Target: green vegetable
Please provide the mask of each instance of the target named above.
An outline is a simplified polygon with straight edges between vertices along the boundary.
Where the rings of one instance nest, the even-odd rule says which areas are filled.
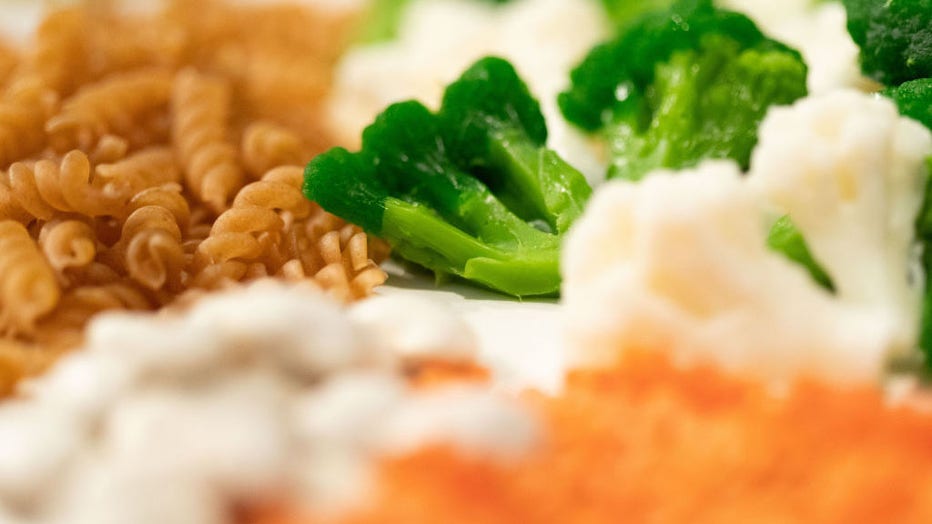
[[[928,370],[932,370],[932,177],[926,186],[923,205],[916,222],[916,235],[923,248],[922,264],[925,276],[925,285],[920,332],[919,346],[925,356],[925,365]],[[882,94],[891,98],[896,104],[901,114],[917,120],[932,131],[932,77],[905,82],[898,87],[885,89]],[[932,176],[932,156],[927,161],[927,170]]]
[[[801,233],[792,222],[789,216],[783,216],[773,225],[769,233],[767,244],[771,249],[784,255],[789,259],[806,268],[813,280],[826,289],[833,290],[834,286],[830,278],[812,255],[804,238]]]
[[[906,82],[897,87],[884,90],[883,94],[893,99],[899,109],[900,113],[916,120],[932,130],[932,78],[926,78]]]
[[[364,24],[360,30],[359,41],[366,43],[375,43],[393,40],[396,38],[406,10],[413,0],[371,0]],[[512,0],[482,0],[487,3],[498,4],[503,4]]]
[[[363,133],[361,150],[355,154],[337,147],[317,157],[306,168],[304,194],[329,211],[389,241],[396,255],[442,274],[451,274],[514,296],[552,295],[559,291],[559,252],[563,234],[580,214],[591,191],[583,176],[544,146],[547,130],[538,105],[509,63],[496,57],[479,60],[447,89],[440,113],[435,115],[417,101],[402,102],[388,107]]]
[[[637,181],[652,170],[661,167],[676,169],[692,166],[707,158],[731,158],[747,169],[751,151],[757,140],[757,128],[770,105],[791,103],[806,94],[806,67],[798,52],[765,37],[749,18],[741,14],[716,8],[710,0],[678,0],[668,10],[644,16],[611,41],[597,46],[571,74],[572,86],[558,97],[561,109],[568,120],[587,131],[600,133],[607,143],[612,159],[609,176]]]
[[[927,369],[932,370],[932,157],[928,157],[927,162],[927,172],[931,175],[926,185],[923,205],[916,222],[916,235],[922,246],[922,265],[925,277],[925,285],[921,317],[919,346],[925,357],[925,364]]]
[[[609,17],[617,27],[623,27],[635,20],[640,16],[653,11],[657,11],[669,8],[674,0],[602,0],[603,7]]]
[[[861,50],[861,66],[864,74],[886,85],[896,85],[909,80],[932,77],[932,0],[842,0],[847,12],[848,31]]]

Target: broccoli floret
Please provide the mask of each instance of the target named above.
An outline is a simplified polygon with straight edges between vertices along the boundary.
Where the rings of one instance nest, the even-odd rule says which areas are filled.
[[[450,155],[460,167],[466,168],[496,192],[497,196],[513,211],[525,220],[545,225],[544,230],[563,234],[581,213],[591,190],[585,179],[553,151],[546,148],[547,127],[539,106],[510,63],[499,58],[489,57],[480,60],[463,74],[460,79],[446,89],[439,115],[443,130],[443,137]]]
[[[583,176],[543,146],[548,132],[538,106],[510,64],[500,59],[487,57],[474,64],[458,81],[448,87],[441,110],[436,116],[416,100],[390,105],[363,133],[361,150],[355,154],[337,147],[313,159],[306,169],[304,194],[327,210],[390,242],[396,255],[441,274],[452,274],[514,296],[553,295],[560,289],[559,252],[563,234],[580,213],[591,191]]]
[[[650,12],[669,8],[674,0],[602,0],[603,7],[609,17],[617,27],[623,27],[631,23],[639,17]]]
[[[769,248],[782,254],[794,262],[804,267],[818,284],[829,290],[833,291],[834,287],[829,276],[812,255],[802,234],[793,223],[787,214],[778,220],[772,227],[768,236],[767,243]]]
[[[932,369],[932,178],[927,183],[922,207],[916,221],[916,235],[923,248],[922,264],[925,278],[925,283],[919,345],[925,356],[925,365],[927,370]],[[896,103],[901,114],[918,121],[932,131],[932,77],[906,82],[897,87],[887,89],[881,92]],[[932,175],[932,156],[927,161],[927,171]]]
[[[668,10],[644,16],[614,39],[593,49],[587,57],[571,74],[572,87],[559,96],[560,107],[567,119],[585,130],[601,133],[608,145],[613,160],[608,175],[636,181],[652,170],[661,167],[676,169],[693,166],[705,158],[731,158],[747,169],[758,126],[770,105],[791,103],[806,94],[806,66],[798,52],[765,37],[748,17],[737,13],[716,8],[710,0],[679,0]]]
[[[916,120],[932,130],[932,78],[924,78],[903,83],[897,87],[884,90],[883,94],[891,98],[898,106],[900,113]],[[929,53],[932,54],[932,48]]]
[[[842,0],[847,12],[847,23],[848,31],[861,50],[861,66],[864,74],[886,85],[896,85],[912,79],[932,77],[932,0]]]

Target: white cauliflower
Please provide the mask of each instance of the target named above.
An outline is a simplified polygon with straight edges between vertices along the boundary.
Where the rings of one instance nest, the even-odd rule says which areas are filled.
[[[396,41],[357,47],[349,51],[337,67],[333,95],[327,105],[331,126],[342,143],[352,146],[358,142],[361,131],[389,104],[408,99],[418,99],[433,109],[438,106],[445,86],[453,81],[473,62],[486,55],[496,55],[509,59],[541,103],[550,133],[548,144],[594,182],[604,176],[605,166],[585,136],[562,119],[556,100],[558,93],[567,87],[569,71],[591,48],[608,34],[607,21],[597,2],[590,0],[519,0],[503,6],[485,5],[474,0],[418,0],[407,7]]]
[[[805,99],[791,107],[779,107],[771,110],[759,129],[759,142],[752,156],[750,181],[754,189],[782,213],[787,213],[802,232],[814,257],[831,276],[839,300],[873,308],[877,315],[887,315],[898,325],[896,349],[909,350],[915,343],[919,321],[922,280],[918,273],[917,249],[914,244],[914,222],[922,203],[926,177],[924,160],[932,151],[932,138],[927,130],[915,121],[900,117],[894,104],[887,99],[851,91],[839,91],[830,95]]]
[[[570,327],[583,362],[605,363],[624,351],[655,349],[669,350],[677,360],[710,360],[727,369],[778,381],[808,375],[841,384],[875,380],[890,353],[915,347],[922,277],[914,274],[913,223],[921,202],[926,176],[924,158],[932,153],[932,139],[923,127],[898,115],[891,102],[860,93],[841,91],[772,110],[763,123],[749,176],[742,178],[733,163],[709,162],[690,172],[655,172],[639,185],[615,182],[601,189],[569,236],[564,253],[564,292]],[[767,229],[776,212],[789,212],[837,288],[837,295],[819,288],[803,269],[766,248]]]
[[[712,361],[727,370],[746,373],[775,382],[799,376],[817,374],[840,383],[873,379],[886,351],[891,328],[886,322],[872,318],[870,312],[840,302],[812,282],[806,271],[766,248],[766,227],[759,205],[736,166],[729,162],[708,162],[691,172],[656,172],[639,184],[612,182],[602,187],[570,234],[564,253],[564,297],[569,321],[568,328],[581,364],[607,364],[620,352],[661,349],[669,351],[676,362]]]

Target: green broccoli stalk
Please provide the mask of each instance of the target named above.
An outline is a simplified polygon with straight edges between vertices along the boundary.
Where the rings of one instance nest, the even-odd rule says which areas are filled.
[[[896,85],[909,80],[932,77],[932,0],[842,0],[847,12],[847,25],[849,33],[860,48],[861,67],[864,74],[886,85]]]
[[[834,286],[830,278],[818,262],[814,259],[802,234],[793,223],[788,215],[784,215],[772,227],[768,236],[767,243],[769,248],[785,256],[790,260],[800,265],[806,269],[814,281],[824,288],[834,291]]]
[[[451,274],[514,296],[553,295],[560,289],[559,256],[562,235],[580,212],[591,191],[582,175],[542,146],[547,132],[536,102],[508,63],[492,58],[480,60],[447,90],[439,116],[432,113],[419,102],[411,101],[390,105],[363,133],[361,150],[354,154],[338,147],[316,157],[306,168],[304,189],[306,196],[331,212],[390,242],[396,255],[441,274]]]
[[[731,158],[746,169],[757,138],[757,127],[770,105],[790,103],[805,95],[807,69],[798,52],[765,37],[748,17],[737,13],[716,8],[710,0],[679,0],[670,9],[644,16],[611,41],[596,47],[571,74],[572,86],[558,97],[561,109],[568,120],[587,131],[601,133],[612,156],[608,177],[638,180],[655,168],[679,169],[692,166],[707,158]]]

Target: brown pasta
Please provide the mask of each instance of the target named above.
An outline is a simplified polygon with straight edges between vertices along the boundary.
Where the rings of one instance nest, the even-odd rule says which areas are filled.
[[[57,352],[48,348],[41,348],[29,343],[25,343],[17,341],[0,339],[0,397],[8,395],[13,392],[15,386],[22,377],[37,374],[44,370],[54,362]]]
[[[57,102],[57,94],[45,87],[37,78],[23,78],[13,82],[0,97],[0,166],[5,167],[14,161],[38,153],[46,145],[45,121],[54,110]]]
[[[60,296],[60,289],[53,270],[43,256],[23,225],[15,221],[3,220],[0,224],[0,328],[7,333],[32,332],[38,319],[53,310],[58,303]]]
[[[216,213],[224,211],[235,194],[242,186],[244,177],[238,161],[236,151],[229,139],[229,114],[231,103],[231,95],[229,85],[221,79],[199,73],[191,68],[177,74],[172,93],[172,109],[173,113],[172,140],[183,168],[186,180],[194,195]]]
[[[115,2],[96,0],[100,5],[92,6],[91,26],[87,36],[91,52],[89,66],[89,74],[94,78],[100,78],[115,72],[153,66],[174,69],[182,62],[187,42],[183,29],[158,13],[149,16],[131,15],[119,11],[119,6],[109,5]]]
[[[108,134],[127,138],[131,144],[141,136],[144,140],[149,133],[146,129],[150,117],[164,108],[168,102],[171,86],[172,75],[168,70],[152,68],[114,74],[99,82],[83,87],[63,103],[60,113],[49,120],[45,126],[51,145],[58,151],[65,151],[74,148],[92,150],[100,139]]]
[[[16,219],[25,215],[46,221],[51,220],[60,212],[76,212],[92,217],[118,214],[121,207],[121,198],[106,196],[103,191],[91,184],[91,168],[89,160],[83,152],[75,150],[65,155],[59,164],[49,159],[31,163],[18,162],[12,165],[9,170],[6,185],[11,193],[10,202],[1,210],[0,219]],[[0,187],[0,192],[7,190]]]
[[[120,239],[113,249],[106,255],[105,260],[131,279],[145,288],[154,291],[165,290],[180,291],[182,270],[185,264],[185,256],[182,246],[182,231],[179,225],[179,215],[184,216],[188,209],[182,198],[181,203],[171,201],[172,190],[165,187],[164,194],[156,195],[152,192],[146,193],[144,198],[134,200],[135,208],[123,224]]]
[[[268,121],[258,121],[249,125],[244,132],[242,142],[242,160],[249,174],[254,178],[258,178],[275,167],[290,165],[303,165],[311,158],[307,147],[299,136],[285,127]]]
[[[129,150],[129,142],[124,138],[109,134],[102,137],[88,156],[94,165],[112,163],[118,161],[124,158]]]
[[[245,186],[237,195],[231,208],[218,217],[208,236],[198,247],[198,263],[203,266],[225,263],[232,260],[255,262],[264,259],[274,273],[283,262],[280,253],[271,253],[272,246],[280,244],[285,231],[286,224],[279,212],[286,212],[292,218],[305,218],[310,211],[310,203],[301,195],[300,186],[293,185],[293,179],[301,177],[301,167],[279,167],[269,172],[263,179]]]
[[[370,257],[369,241],[365,233],[357,226],[346,224],[337,231],[330,230],[319,236],[315,236],[313,223],[305,224],[304,232],[305,236],[300,249],[304,256],[304,267],[324,288],[336,290],[347,299],[368,296],[373,288],[385,282],[387,276]]]
[[[61,96],[70,95],[87,77],[87,62],[88,52],[86,36],[89,32],[87,11],[79,6],[75,6],[51,11],[39,25],[36,33],[34,52],[28,57],[24,67],[24,75],[37,78],[46,87],[55,91]]]
[[[129,198],[144,190],[170,183],[181,183],[181,175],[176,163],[174,154],[168,146],[156,146],[138,151],[128,156],[111,163],[97,165],[95,171],[95,179],[105,196],[116,198]]]
[[[135,284],[131,282],[117,280],[109,283],[78,286],[67,292],[61,299],[58,307],[38,324],[34,341],[39,346],[54,352],[59,352],[79,344],[82,338],[84,329],[89,319],[99,313],[110,310],[148,310],[156,307],[157,303]]]
[[[19,53],[6,43],[0,43],[0,84],[5,83],[20,63],[20,58]]]
[[[58,219],[44,224],[38,236],[38,243],[45,257],[51,266],[56,272],[61,282],[67,283],[66,270],[79,269],[89,266],[95,259],[97,252],[97,241],[94,229],[84,221],[72,219]]]
[[[325,15],[308,7],[292,5],[234,5],[222,0],[164,0],[165,10],[131,14],[119,10],[116,0],[91,0],[49,13],[30,46],[19,53],[0,48],[0,180],[0,395],[7,393],[20,378],[43,370],[61,353],[80,343],[86,324],[99,312],[117,309],[156,309],[252,279],[270,276],[315,284],[346,300],[365,296],[386,277],[377,265],[386,255],[385,246],[302,197],[303,165],[316,152],[334,145],[321,117],[322,102],[329,89],[332,68],[347,38],[350,17]]]

